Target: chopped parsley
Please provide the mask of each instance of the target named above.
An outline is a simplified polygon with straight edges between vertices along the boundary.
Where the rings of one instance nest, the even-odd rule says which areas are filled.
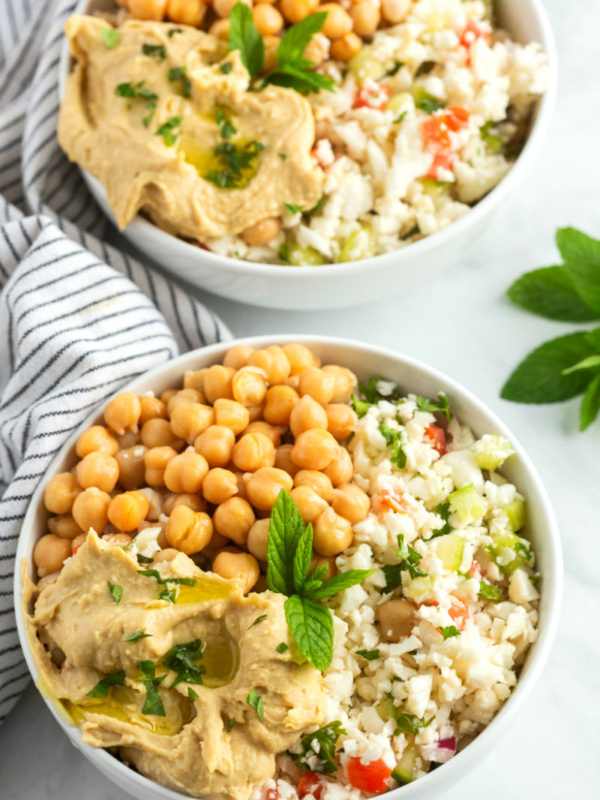
[[[453,416],[452,412],[450,411],[448,399],[445,394],[440,392],[437,401],[418,396],[417,401],[417,406],[418,410],[432,413],[439,412],[443,414],[449,422],[452,420]]]
[[[290,753],[299,767],[304,770],[309,770],[326,774],[330,774],[338,770],[338,766],[335,760],[337,741],[340,735],[347,735],[340,721],[336,720],[317,730],[304,736],[300,741],[303,753],[299,754]],[[320,767],[309,766],[307,758],[314,753],[322,763]],[[316,741],[317,747],[313,746]]]
[[[438,628],[443,635],[444,640],[461,635],[461,632],[453,625],[445,627]]]
[[[227,723],[226,725],[226,729],[229,733],[230,732],[234,726],[236,721],[235,718],[230,718]]]
[[[202,675],[206,672],[206,668],[202,665],[195,664],[196,662],[202,660],[203,656],[202,639],[198,639],[185,643],[178,644],[172,647],[162,660],[161,665],[178,674],[170,686],[172,688],[182,682],[197,684],[203,684]]]
[[[106,675],[96,685],[91,691],[87,693],[87,696],[94,698],[104,698],[108,697],[111,686],[120,685],[124,682],[126,675],[125,670],[120,670],[114,673]]]
[[[394,60],[393,66],[387,70],[385,74],[390,77],[395,76],[404,64],[398,60]]]
[[[119,585],[113,584],[109,581],[107,581],[109,591],[115,603],[119,604],[122,594],[122,587]]]
[[[280,159],[285,160],[287,159],[287,154],[282,152],[279,152],[278,155]]]
[[[114,49],[119,43],[121,38],[120,33],[116,30],[110,27],[106,27],[101,29],[101,37],[107,49],[110,50]]]
[[[149,557],[143,555],[138,553],[137,555],[137,559],[138,563],[143,564],[151,563],[153,560],[153,558]]]
[[[225,139],[229,139],[237,133],[237,130],[230,120],[228,120],[223,109],[220,108],[216,110],[215,119],[220,129],[221,136]]]
[[[442,527],[433,531],[430,537],[429,537],[423,541],[429,541],[432,539],[449,534],[452,529],[448,521],[450,514],[450,501],[437,505],[434,510],[442,519],[444,523]]]
[[[142,44],[142,50],[143,54],[151,57],[155,57],[161,60],[165,60],[167,56],[166,46],[159,44],[160,45]]]
[[[256,158],[265,147],[261,142],[253,141],[243,146],[237,146],[231,142],[225,141],[215,147],[214,152],[220,163],[221,169],[212,169],[202,177],[223,189],[232,189],[239,188],[244,179],[244,172],[252,169]]]
[[[255,689],[252,689],[249,693],[246,699],[246,703],[255,710],[260,720],[262,721],[264,717],[264,706],[262,697],[257,693]]]
[[[198,699],[199,695],[190,687],[188,687],[188,697],[192,700],[194,700]]]
[[[177,585],[195,586],[195,579],[189,578],[180,578],[168,576],[163,579],[158,570],[153,569],[148,570],[137,570],[138,574],[156,579],[159,585],[164,587],[159,594],[158,598],[174,603],[178,594]],[[168,584],[175,584],[175,586],[171,586]]]
[[[167,34],[168,38],[172,38],[175,34],[182,33],[184,29],[180,28],[173,28],[169,30]]]
[[[164,142],[167,147],[170,147],[174,145],[180,133],[174,133],[174,129],[178,127],[181,123],[182,119],[182,115],[177,115],[172,118],[159,127],[155,134],[156,135],[162,135]]]
[[[147,102],[147,108],[149,112],[142,120],[145,127],[148,127],[153,118],[156,108],[156,104],[153,102]],[[146,557],[138,556],[138,560],[142,563],[151,563],[152,559],[148,558],[147,561],[141,561],[141,559]]]
[[[143,683],[146,690],[146,699],[141,712],[146,715],[166,716],[166,714],[162,701],[158,687],[166,676],[156,677],[155,670],[155,664],[150,660],[146,660],[141,662],[137,665],[143,675],[135,680]]]
[[[501,597],[501,593],[498,587],[494,586],[481,580],[478,595],[483,599],[484,599],[496,602],[500,601]]]
[[[255,626],[266,620],[268,615],[264,614],[265,615],[261,615],[254,620],[248,628],[247,630],[249,630]]]
[[[402,112],[401,112],[398,117],[394,120],[393,121],[394,124],[398,124],[402,122],[406,116],[408,112],[406,110]]]
[[[181,81],[182,96],[188,99],[191,95],[191,83],[187,75],[187,66],[182,66],[180,67],[174,67],[170,69],[169,68],[168,77],[169,82]]]
[[[380,653],[379,649],[370,650],[366,650],[357,650],[356,653],[364,658],[369,661],[375,660],[375,659],[379,658]]]
[[[288,645],[284,642],[282,642],[277,646],[276,651],[281,654],[288,650]]]
[[[146,629],[144,628],[138,630],[126,637],[125,641],[134,643],[144,638],[148,638],[153,635],[146,633]]]
[[[421,110],[429,114],[433,114],[436,111],[445,107],[445,104],[426,92],[421,86],[414,93],[414,98],[415,106]]]
[[[428,727],[434,719],[435,715],[426,721],[423,717],[420,718],[413,714],[404,713],[400,712],[395,715],[397,726],[393,733],[394,737],[403,733],[406,734],[416,734],[420,729]]]
[[[402,446],[402,432],[392,429],[384,422],[379,425],[378,430],[384,437],[388,447],[393,447],[394,452],[390,460],[401,469],[406,466],[407,458]]]
[[[144,86],[145,82],[144,79],[136,84],[133,84],[129,82],[118,84],[115,91],[117,96],[129,98],[141,98],[150,101],[155,101],[158,99],[158,95]]]
[[[290,215],[294,215],[303,211],[303,206],[292,204],[284,203],[285,211]]]
[[[233,67],[233,63],[229,61],[220,65],[219,70],[222,74],[227,75],[231,73]]]
[[[388,564],[383,566],[382,570],[386,579],[386,586],[378,591],[383,594],[391,592],[402,585],[402,578],[401,573],[407,570],[411,578],[424,577],[428,574],[417,567],[422,558],[417,551],[409,545],[404,542],[404,535],[399,533],[397,537],[399,549],[396,554],[401,560],[399,564]]]

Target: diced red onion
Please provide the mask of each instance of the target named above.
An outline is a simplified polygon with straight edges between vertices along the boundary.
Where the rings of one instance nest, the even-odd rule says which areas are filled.
[[[450,760],[456,754],[456,741],[455,737],[448,737],[432,744],[422,745],[420,749],[423,757],[429,761],[440,763],[444,763]]]

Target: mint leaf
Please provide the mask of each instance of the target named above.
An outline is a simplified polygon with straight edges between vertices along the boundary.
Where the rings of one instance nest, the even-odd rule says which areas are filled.
[[[264,614],[265,615],[261,615],[255,619],[247,629],[248,630],[259,624],[265,620],[267,619],[268,615]]]
[[[312,600],[321,600],[335,595],[342,591],[360,583],[373,573],[371,570],[349,570],[349,571],[341,573],[323,582],[321,586],[309,592],[305,592],[304,595]]]
[[[249,693],[246,699],[246,703],[255,710],[260,720],[262,721],[264,717],[264,706],[262,697],[261,697],[254,688]]]
[[[338,766],[335,760],[337,741],[341,735],[347,735],[347,731],[342,726],[340,721],[336,720],[305,736],[299,741],[303,752],[299,754],[292,754],[297,766],[304,770],[316,771],[321,773],[330,774],[338,770]],[[318,768],[308,765],[308,758],[314,754],[323,764]]]
[[[121,599],[122,593],[122,587],[119,585],[113,584],[109,581],[107,581],[109,591],[115,603],[119,604]]]
[[[125,641],[128,642],[134,643],[144,638],[148,638],[153,635],[146,633],[146,629],[144,628],[138,630],[126,637]]]
[[[571,367],[563,370],[563,375],[568,375],[574,372],[581,370],[596,369],[594,368],[600,367],[600,355],[593,355],[589,356]]]
[[[107,27],[101,29],[101,37],[103,42],[108,50],[114,49],[119,43],[121,38],[120,33],[116,30],[112,28]]]
[[[294,569],[294,557],[299,541],[305,530],[304,522],[290,494],[286,490],[281,490],[271,513],[269,529],[267,561],[268,565],[267,574],[267,586],[272,591],[291,596],[295,592]]]
[[[297,64],[291,63],[285,63],[275,68],[272,72],[265,76],[264,85],[271,84],[286,88],[291,88],[303,94],[307,94],[311,92],[317,92],[323,89],[329,91],[333,91],[333,87],[335,83],[334,79],[330,77],[317,72],[312,71],[308,68],[312,66],[312,62],[304,62],[304,60]],[[303,63],[307,66],[298,66]]]
[[[564,371],[590,355],[595,355],[594,350],[585,333],[574,333],[546,342],[531,353],[519,364],[502,388],[501,397],[510,401],[526,403],[551,403],[566,400],[583,392],[593,377],[587,372],[580,371],[565,375]]]
[[[438,412],[444,414],[448,421],[452,421],[453,415],[451,411],[450,411],[448,399],[444,393],[440,392],[437,401],[425,398],[421,396],[417,397],[417,407],[420,411],[431,412],[431,413]]]
[[[298,543],[293,560],[293,569],[294,589],[296,594],[301,594],[309,572],[313,553],[312,547],[313,537],[312,525],[309,524],[300,537]]]
[[[568,271],[563,266],[551,266],[534,270],[525,274],[516,280],[508,290],[507,295],[514,303],[531,312],[553,320],[577,322],[585,322],[598,319],[600,315],[588,307],[579,296]]]
[[[369,661],[375,660],[375,659],[379,658],[380,653],[379,649],[369,651],[364,649],[362,650],[357,650],[356,653],[364,658]]]
[[[444,640],[461,635],[461,633],[456,627],[452,625],[453,626],[442,627],[438,628],[443,635]]]
[[[328,609],[308,598],[302,598],[297,595],[293,595],[285,602],[285,613],[288,626],[300,651],[313,667],[319,670],[324,670],[330,665],[333,655],[333,619],[331,613]]]
[[[125,670],[120,670],[114,673],[106,675],[96,685],[91,691],[87,693],[87,696],[94,698],[107,698],[111,687],[115,685],[120,685],[124,682],[126,675]]]
[[[593,311],[600,315],[600,241],[593,238],[573,228],[566,228],[557,230],[556,241],[564,263],[564,267],[572,281],[579,296]]]
[[[489,600],[497,602],[501,599],[501,593],[498,587],[494,586],[481,580],[478,595],[483,599]]]
[[[327,16],[327,12],[319,12],[306,17],[301,21],[289,27],[281,38],[276,55],[277,64],[280,66],[288,62],[296,62],[302,59],[305,51],[314,34],[318,33],[322,28],[325,22]]]
[[[264,41],[254,24],[251,10],[244,3],[238,2],[232,8],[229,18],[230,22],[229,41],[230,50],[239,50],[242,62],[253,79],[262,69],[264,62]]]
[[[583,399],[580,410],[580,430],[583,431],[587,429],[597,417],[600,410],[600,374],[596,375],[588,386]]]

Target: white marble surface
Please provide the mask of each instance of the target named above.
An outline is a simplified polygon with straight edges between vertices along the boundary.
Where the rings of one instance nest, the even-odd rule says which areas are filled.
[[[434,283],[376,306],[316,314],[268,312],[208,298],[237,335],[285,332],[330,334],[350,337],[400,350],[442,369],[478,395],[507,422],[528,449],[552,497],[563,537],[566,575],[564,604],[558,638],[543,676],[508,735],[475,771],[442,797],[466,800],[539,800],[562,800],[566,797],[588,800],[600,797],[600,737],[597,717],[600,709],[600,634],[597,623],[592,626],[592,608],[600,608],[600,584],[597,566],[600,550],[597,504],[600,469],[600,421],[584,435],[577,432],[577,402],[545,407],[518,406],[499,400],[499,389],[512,367],[536,344],[568,331],[568,326],[545,321],[512,308],[502,295],[512,279],[530,267],[555,263],[554,228],[571,224],[599,236],[600,138],[600,92],[596,70],[600,24],[600,0],[545,0],[558,44],[560,79],[558,104],[549,136],[528,181],[496,221],[488,236],[464,261]],[[0,797],[15,800],[56,800],[66,798],[93,800],[127,800],[73,748],[53,720],[31,685],[0,730]]]

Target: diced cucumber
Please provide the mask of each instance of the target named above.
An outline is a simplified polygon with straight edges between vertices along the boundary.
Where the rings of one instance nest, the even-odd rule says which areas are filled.
[[[386,697],[385,699],[378,704],[375,708],[379,716],[384,723],[396,717],[396,709],[393,702],[391,698]]]
[[[450,570],[458,570],[462,562],[465,542],[462,536],[455,532],[439,538],[436,550],[436,554],[441,560],[445,569]]]
[[[404,785],[413,781],[417,776],[417,760],[419,756],[419,751],[414,742],[409,741],[406,745],[392,773],[392,776],[399,784]]]
[[[492,535],[492,543],[489,547],[489,551],[502,573],[507,574],[511,573],[519,567],[527,563],[531,560],[531,553],[527,545],[514,533],[506,531]],[[515,557],[511,557],[513,553]]]
[[[423,186],[423,193],[431,198],[434,202],[440,199],[445,195],[448,195],[450,190],[450,183],[429,178],[421,178],[420,181]]]
[[[371,229],[365,226],[363,226],[352,233],[343,243],[339,254],[338,262],[349,262],[371,257],[375,255],[375,240]]]
[[[462,524],[467,525],[482,518],[486,510],[486,505],[472,483],[468,485],[457,490],[449,495],[450,509],[458,518]]]
[[[311,247],[303,247],[296,242],[287,244],[285,249],[284,258],[290,265],[295,266],[305,266],[303,265],[317,266],[325,264],[326,260],[324,256],[315,249]]]
[[[363,48],[360,52],[349,61],[348,66],[349,70],[355,77],[357,84],[362,84],[366,78],[371,78],[377,80],[383,77],[386,71],[384,64],[372,55],[373,48],[368,46]]]
[[[526,517],[525,502],[521,499],[516,499],[504,507],[504,510],[508,518],[511,529],[515,532],[519,531],[524,525]]]
[[[432,582],[430,576],[426,576],[422,577],[417,577],[411,580],[408,586],[405,590],[405,592],[410,598],[418,601],[420,598],[432,589]]]
[[[498,469],[504,462],[507,458],[515,453],[510,442],[505,438],[501,436],[492,434],[486,434],[476,444],[474,448],[474,458],[475,462],[481,469],[492,470]]]
[[[414,110],[414,101],[412,95],[407,92],[400,92],[402,93],[395,94],[391,96],[385,109],[392,111],[395,115],[405,111]]]
[[[494,124],[492,121],[488,121],[479,128],[481,138],[485,146],[487,153],[491,154],[495,154],[499,152],[503,145],[503,140],[494,130]]]

